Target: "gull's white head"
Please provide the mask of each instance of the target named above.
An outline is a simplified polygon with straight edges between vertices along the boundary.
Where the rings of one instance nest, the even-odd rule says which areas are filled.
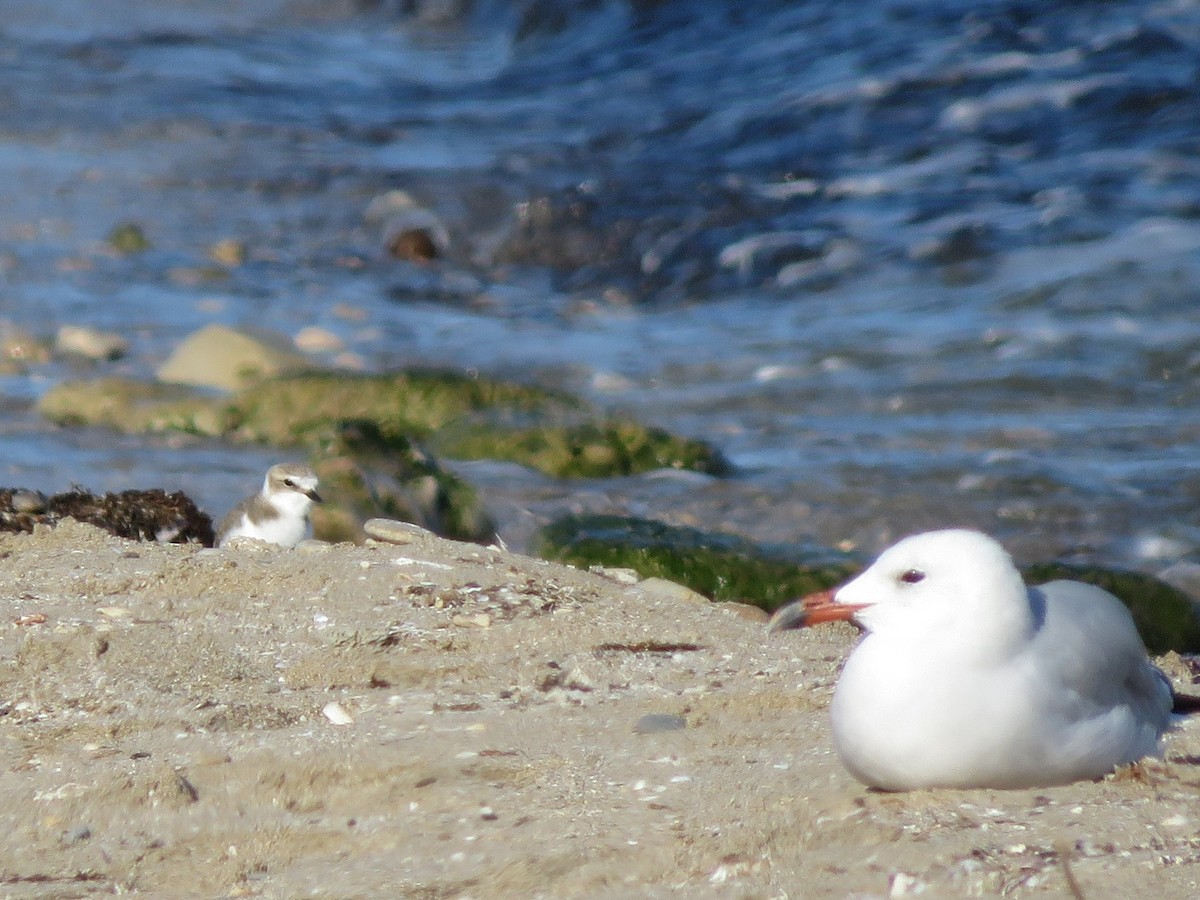
[[[912,634],[918,642],[939,635],[974,633],[982,640],[998,639],[1030,628],[1032,614],[1025,585],[1007,552],[998,542],[982,533],[968,530],[944,530],[913,535],[888,548],[866,571],[836,591],[806,598],[807,624],[835,619],[850,619],[868,632],[883,635]]]

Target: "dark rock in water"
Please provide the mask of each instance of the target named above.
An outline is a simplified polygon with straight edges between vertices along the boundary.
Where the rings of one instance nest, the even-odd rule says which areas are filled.
[[[437,258],[441,254],[428,230],[417,228],[402,231],[390,237],[387,243],[387,250],[392,257],[403,260],[417,262],[427,262]]]
[[[741,601],[770,611],[799,596],[842,583],[862,568],[857,562],[836,551],[823,548],[795,549],[774,553],[736,536],[702,531],[639,518],[610,515],[565,516],[542,530],[540,554],[582,566],[597,565],[635,569],[642,577],[661,577],[684,585],[712,599]]]
[[[956,227],[948,233],[911,248],[908,254],[912,260],[941,268],[943,282],[950,284],[967,284],[981,280],[989,274],[993,265],[993,258],[1000,243],[994,228],[983,224],[973,223]]]
[[[497,251],[497,262],[550,267],[568,271],[611,262],[625,252],[637,228],[629,221],[607,222],[595,199],[579,192],[539,196],[523,204],[517,226]]]
[[[182,492],[168,493],[160,489],[134,490],[98,495],[82,490],[74,490],[43,498],[38,492],[22,489],[0,488],[0,530],[11,532],[32,532],[37,524],[53,525],[67,517],[102,528],[117,536],[132,540],[183,543],[199,543],[210,547],[214,542],[212,519]]]
[[[947,234],[912,248],[909,256],[915,260],[941,266],[958,265],[986,259],[994,254],[997,241],[994,230],[983,224],[973,223],[958,226]]]

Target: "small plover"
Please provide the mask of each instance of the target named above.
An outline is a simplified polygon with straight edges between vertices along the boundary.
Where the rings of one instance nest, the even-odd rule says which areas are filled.
[[[235,537],[252,538],[290,548],[313,535],[310,513],[313,503],[322,501],[317,492],[318,478],[310,467],[302,464],[282,463],[271,467],[267,473],[261,492],[243,500],[223,519],[218,529],[217,546],[222,546]]]

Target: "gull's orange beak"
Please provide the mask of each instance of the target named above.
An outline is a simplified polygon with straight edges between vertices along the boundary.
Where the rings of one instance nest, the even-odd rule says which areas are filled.
[[[849,621],[856,612],[865,607],[861,605],[839,603],[834,600],[837,589],[829,589],[823,591],[810,594],[801,599],[801,606],[805,614],[805,625],[813,625],[831,621]]]
[[[810,594],[779,609],[773,616],[769,624],[769,630],[773,631],[797,629],[832,621],[850,621],[856,612],[864,608],[864,605],[839,603],[834,600],[838,588],[833,588]]]

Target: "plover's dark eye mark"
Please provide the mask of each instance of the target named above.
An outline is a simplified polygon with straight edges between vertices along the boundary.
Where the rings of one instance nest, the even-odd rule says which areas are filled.
[[[287,478],[283,480],[286,487],[292,488],[296,487],[295,483],[291,478]]]
[[[909,569],[902,574],[899,580],[906,584],[917,584],[925,578],[925,573],[916,569]]]

